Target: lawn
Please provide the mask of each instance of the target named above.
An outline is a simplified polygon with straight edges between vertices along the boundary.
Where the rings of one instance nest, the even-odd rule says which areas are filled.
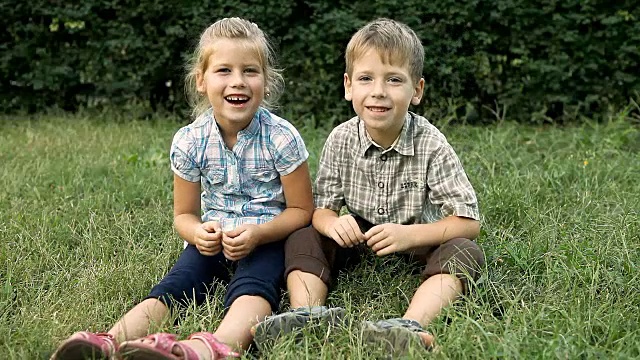
[[[564,127],[518,125],[506,122],[484,127],[442,125],[442,129],[458,153],[479,197],[483,228],[478,241],[487,254],[486,270],[469,297],[446,310],[428,329],[437,336],[438,349],[429,356],[435,359],[456,358],[609,358],[630,359],[640,356],[640,128],[622,115],[606,123]],[[145,295],[175,261],[183,245],[172,228],[171,174],[167,156],[172,134],[183,124],[166,120],[109,123],[77,117],[59,118],[49,116],[34,120],[5,118],[0,124],[0,276],[0,357],[11,359],[47,358],[63,338],[78,330],[106,331],[118,318]],[[419,281],[410,268],[393,257],[368,257],[350,273],[342,275],[328,302],[347,308],[351,321],[341,328],[311,327],[304,330],[302,341],[287,335],[262,354],[247,355],[273,359],[367,359],[382,354],[377,350],[360,345],[358,327],[359,321],[400,316]],[[207,306],[185,309],[180,328],[160,323],[153,330],[176,331],[183,337],[195,331],[214,329],[220,320],[223,289],[218,289]],[[326,130],[300,128],[312,156],[309,162],[314,173]],[[419,349],[412,349],[409,358],[421,358],[428,354]]]

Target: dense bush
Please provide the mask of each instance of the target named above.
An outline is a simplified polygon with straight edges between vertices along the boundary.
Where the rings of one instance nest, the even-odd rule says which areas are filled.
[[[524,121],[576,119],[576,114],[596,115],[625,104],[640,91],[640,80],[636,69],[640,67],[640,5],[638,1],[570,0],[559,1],[505,0],[433,0],[336,0],[219,2],[209,0],[177,2],[109,0],[76,2],[35,0],[29,2],[7,1],[0,4],[6,29],[0,36],[0,108],[4,111],[39,111],[53,106],[73,111],[83,107],[144,105],[176,111],[185,110],[182,86],[183,65],[200,31],[215,19],[225,16],[241,16],[255,21],[270,35],[279,51],[287,82],[287,90],[281,102],[282,111],[293,117],[303,116],[321,123],[334,122],[350,115],[349,105],[342,97],[343,51],[351,35],[359,26],[376,17],[390,17],[404,22],[414,28],[423,41],[427,55],[424,73],[427,85],[424,102],[416,111],[435,115],[455,110],[457,115],[472,121],[504,116]]]

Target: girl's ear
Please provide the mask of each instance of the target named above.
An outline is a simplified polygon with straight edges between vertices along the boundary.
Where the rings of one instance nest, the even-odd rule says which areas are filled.
[[[347,73],[345,73],[344,76],[344,84],[345,92],[344,97],[347,101],[351,101],[352,100],[351,89],[352,82]]]
[[[424,78],[421,78],[415,86],[414,91],[413,98],[412,96],[411,103],[413,105],[418,105],[420,104],[424,89]]]
[[[203,71],[201,70],[197,70],[196,75],[196,88],[199,93],[205,93],[206,91],[206,85],[204,79]]]

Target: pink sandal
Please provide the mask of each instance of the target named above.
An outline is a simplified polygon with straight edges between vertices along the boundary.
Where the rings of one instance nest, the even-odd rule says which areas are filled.
[[[120,344],[120,355],[128,359],[147,360],[159,359],[166,360],[199,360],[200,356],[191,348],[179,342],[175,334],[165,333],[156,333],[136,340],[126,341]],[[172,352],[175,346],[182,350],[183,356],[179,357]],[[151,345],[141,341],[146,339],[153,341]]]
[[[175,334],[163,333],[158,333],[136,340],[124,342],[120,345],[120,355],[128,359],[139,360],[151,360],[155,359],[170,360],[202,360],[197,352],[187,345],[178,341]],[[238,358],[240,355],[227,345],[221,342],[210,333],[200,332],[189,336],[188,340],[200,340],[206,345],[211,354],[212,360],[230,357]],[[180,357],[172,353],[176,346],[182,351],[183,355]],[[154,341],[151,345],[140,340],[147,339]]]
[[[190,340],[201,340],[207,347],[212,355],[213,360],[219,359],[234,358],[239,358],[241,355],[233,350],[231,347],[219,341],[213,334],[206,332],[200,332],[192,334],[187,338]]]
[[[107,333],[95,333],[84,331],[75,333],[62,343],[57,349],[51,357],[51,360],[78,359],[90,358],[99,359],[109,359],[118,358],[118,345],[112,335]]]

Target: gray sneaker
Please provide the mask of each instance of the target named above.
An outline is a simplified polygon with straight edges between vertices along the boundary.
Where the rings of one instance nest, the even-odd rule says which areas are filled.
[[[344,324],[346,310],[340,307],[328,308],[325,306],[313,306],[311,307],[302,307],[294,309],[284,313],[268,317],[254,327],[254,342],[261,351],[265,344],[276,339],[282,334],[287,334],[297,329],[301,329],[308,323],[335,325]]]
[[[363,342],[373,344],[382,345],[386,351],[395,356],[400,356],[405,353],[412,346],[422,347],[431,350],[432,346],[426,346],[423,342],[420,333],[429,333],[422,328],[418,322],[412,320],[397,318],[382,320],[375,322],[367,321],[363,322],[361,330]]]

